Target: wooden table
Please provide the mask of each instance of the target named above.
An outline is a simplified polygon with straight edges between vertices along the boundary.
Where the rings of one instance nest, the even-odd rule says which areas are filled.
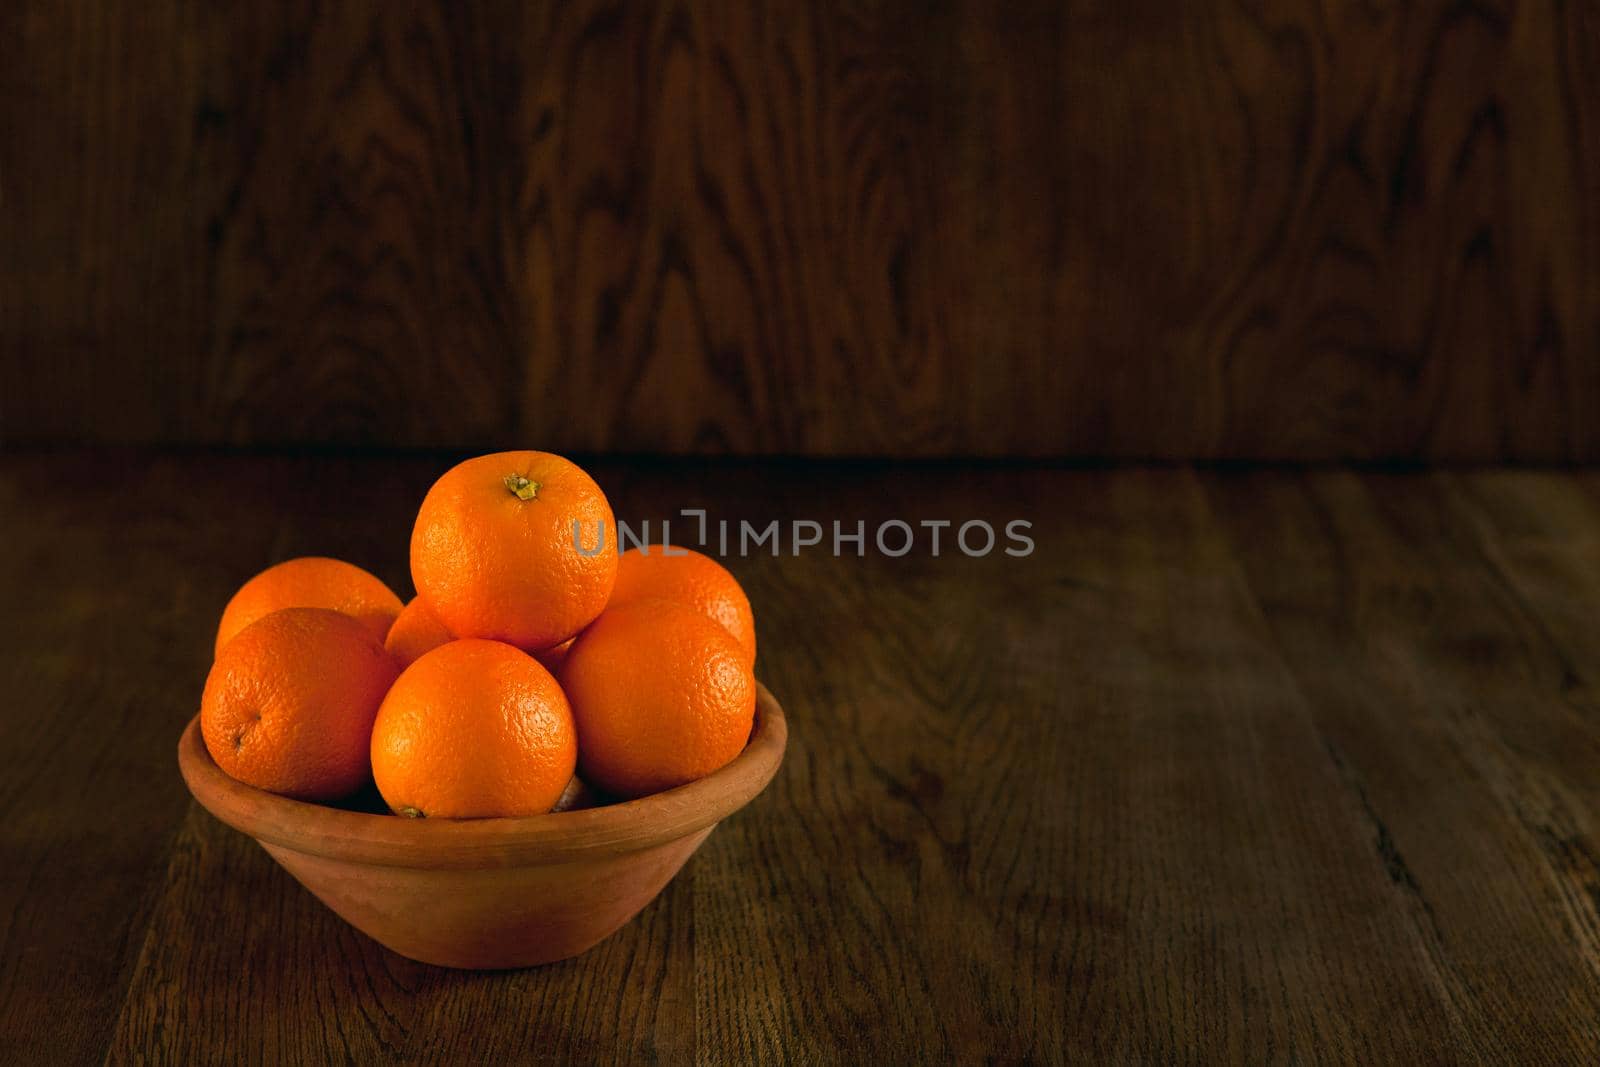
[[[914,1059],[1595,1062],[1600,1045],[1600,476],[1555,470],[1369,471],[596,461],[590,465],[623,517],[659,519],[696,506],[727,520],[887,520],[1031,520],[1031,557],[929,552],[836,558],[826,548],[730,561],[756,604],[763,678],[787,707],[792,733],[786,765],[764,795],[718,830],[667,891],[622,932],[578,960],[520,973],[455,973],[398,958],[345,926],[246,841],[192,805],[173,764],[177,734],[197,705],[217,613],[235,585],[269,562],[314,551],[361,561],[405,593],[409,517],[446,456],[10,453],[0,473],[0,1061],[430,1060],[907,1062]]]

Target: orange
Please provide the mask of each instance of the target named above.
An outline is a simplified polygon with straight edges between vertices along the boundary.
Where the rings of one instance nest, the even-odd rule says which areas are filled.
[[[607,803],[606,799],[591,788],[575,774],[551,811],[556,812],[581,810],[603,806]]]
[[[336,610],[365,622],[380,643],[402,608],[401,600],[379,579],[354,564],[326,557],[300,557],[274,565],[249,580],[233,596],[223,611],[216,638],[214,653],[219,653],[231,638],[257,619],[280,609],[292,607],[318,607]]]
[[[334,800],[357,790],[370,777],[369,744],[374,717],[398,670],[368,626],[349,616],[326,608],[296,607],[274,612],[242,629],[217,656],[206,682],[201,705],[201,728],[206,747],[220,768],[237,779],[266,790],[308,800]]]
[[[402,672],[383,701],[371,733],[371,764],[378,790],[393,812],[413,817],[462,818],[533,815],[548,812],[571,782],[577,761],[577,739],[568,702],[556,680],[528,654],[501,642],[464,638],[428,651]]]
[[[544,452],[516,450],[468,459],[444,474],[428,492],[419,510],[409,547],[414,586],[443,624],[458,637],[493,638],[530,650],[549,649],[573,636],[603,611],[615,579],[617,560],[613,514],[604,494],[586,473],[564,458]]]
[[[748,661],[753,664],[756,657],[756,639],[753,615],[749,601],[741,586],[720,563],[698,552],[674,546],[653,545],[620,554],[616,581],[609,604],[618,605],[647,597],[656,597],[676,601],[701,612],[724,626],[745,649]]]
[[[578,637],[562,665],[561,680],[571,705],[581,744],[580,766],[583,779],[607,792],[632,797],[663,790],[703,777],[728,763],[743,750],[752,729],[755,704],[755,680],[743,647],[722,627],[692,608],[664,599],[643,599],[611,608]]]
[[[408,666],[423,654],[455,638],[420,597],[415,597],[405,606],[389,630],[385,642],[386,648],[402,668]]]
[[[574,638],[550,648],[536,651],[531,654],[553,674],[558,672],[562,663],[575,640]]]

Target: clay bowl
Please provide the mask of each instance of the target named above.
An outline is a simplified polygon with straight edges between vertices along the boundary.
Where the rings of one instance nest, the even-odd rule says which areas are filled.
[[[418,961],[460,968],[502,969],[546,963],[579,955],[621,927],[655,897],[717,825],[760,793],[776,772],[787,742],[784,712],[765,687],[759,687],[755,725],[746,748],[733,762],[704,779],[658,794],[606,806],[529,817],[457,821],[403,818],[328,807],[271,794],[230,778],[212,760],[200,735],[198,717],[190,722],[177,747],[181,772],[195,799],[222,822],[254,838],[282,867],[342,918],[391,950]]]

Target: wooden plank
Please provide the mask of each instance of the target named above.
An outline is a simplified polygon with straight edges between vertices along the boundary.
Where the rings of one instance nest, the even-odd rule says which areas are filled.
[[[111,1061],[211,1062],[240,1059],[261,1063],[358,1061],[521,1062],[536,1060],[633,1063],[663,1057],[681,1061],[692,1052],[693,1022],[686,986],[690,964],[689,885],[682,878],[622,932],[577,960],[521,972],[461,972],[419,964],[387,951],[334,916],[249,841],[195,809],[183,829],[109,1048]]]
[[[422,966],[391,955],[338,919],[267,858],[257,846],[194,807],[184,821],[134,965],[133,976],[109,1041],[108,1062],[235,1062],[262,1063],[377,1062],[394,1059],[407,1037],[413,989]]]
[[[1442,476],[1441,486],[1461,527],[1476,533],[1479,548],[1501,578],[1529,608],[1540,644],[1558,661],[1560,693],[1580,712],[1592,709],[1600,687],[1600,628],[1595,625],[1600,596],[1600,483],[1594,475],[1552,471],[1480,471]]]
[[[945,541],[946,555],[831,559],[827,554],[736,563],[760,607],[763,672],[791,709],[791,754],[767,804],[723,830],[747,839],[749,848],[711,854],[696,870],[695,923],[701,1049],[714,1056],[895,1061],[908,1058],[1159,1059],[1191,1055],[1241,1059],[1425,1054],[1452,1044],[1452,1014],[1371,836],[1367,815],[1330,758],[1196,487],[1184,471],[1072,472],[877,467],[787,479],[761,470],[688,502],[733,501],[754,522],[835,515],[846,521],[1031,517],[1038,550],[1029,560],[965,558]],[[682,503],[680,486],[656,484],[662,502]]]
[[[499,974],[478,974],[430,968],[415,992],[418,1009],[403,1059],[449,1062],[576,1062],[591,1063],[690,1062],[695,1054],[696,1026],[693,991],[694,946],[692,888],[699,875],[702,855],[630,924],[582,957],[537,969]],[[716,848],[715,833],[705,848]]]
[[[274,560],[317,550],[364,562],[391,582],[405,575],[405,534],[422,479],[395,493],[386,466],[320,457],[235,462],[94,452],[10,457],[0,467],[0,599],[9,609],[0,613],[0,687],[7,694],[0,731],[0,898],[0,1056],[17,1062],[95,1060],[106,1047],[152,915],[159,913],[169,847],[193,848],[176,834],[189,802],[175,771],[174,740],[196,708],[210,658],[210,640],[223,603],[242,580]],[[216,910],[191,901],[190,923]],[[225,877],[208,882],[208,892],[219,893]]]
[[[10,461],[0,466],[0,550],[0,690],[5,693],[0,729],[0,954],[0,1058],[12,1062],[76,1062],[100,1057],[109,1035],[188,794],[172,773],[174,736],[194,710],[210,657],[195,611],[215,612],[215,578],[264,545],[272,527],[239,527],[213,543],[207,501],[185,495],[170,466],[87,453],[64,460]]]
[[[1600,17],[1591,4],[1274,5],[1186,5],[1159,18],[1135,5],[718,2],[698,5],[354,3],[232,10],[160,0],[67,4],[15,0],[0,17],[0,439],[545,446],[570,451],[935,455],[1600,459]]]
[[[113,457],[74,453],[0,462],[0,598],[26,609],[0,615],[0,685],[11,694],[0,728],[0,1054],[11,1060],[648,1060],[1456,1060],[1588,1062],[1600,1005],[1594,766],[1600,750],[1591,699],[1598,652],[1583,616],[1600,584],[1589,550],[1600,538],[1600,483],[1556,474],[1396,475],[1006,466],[605,461],[591,465],[623,518],[672,519],[675,541],[693,541],[681,507],[731,521],[733,568],[757,605],[761,675],[785,704],[793,730],[786,766],[764,795],[718,829],[667,892],[618,935],[578,961],[506,975],[451,972],[402,960],[344,926],[247,841],[186,804],[170,747],[199,690],[217,610],[238,580],[271,559],[320,550],[362,562],[405,592],[405,536],[416,501],[447,459],[322,455]],[[986,520],[1001,530],[1012,517],[1032,521],[1033,555],[966,557],[947,528],[934,558],[923,520]],[[865,524],[864,554],[789,550],[794,519]],[[738,555],[739,521],[783,523],[783,553]],[[899,559],[876,550],[873,531],[890,518],[910,523],[918,545]]]
[[[1067,1047],[1086,1059],[1272,1061],[1322,1057],[1353,1060],[1422,1059],[1455,1045],[1451,1007],[1421,948],[1408,933],[1405,903],[1390,881],[1359,796],[1347,787],[1313,720],[1306,699],[1280,660],[1235,558],[1195,481],[1183,471],[1129,471],[1062,488],[1059,595],[1066,600],[1060,685],[1071,756],[1057,788],[1072,816],[1067,834],[1072,966],[1068,983]]]
[[[1600,993],[1593,881],[1583,862],[1595,842],[1593,766],[1600,755],[1600,730],[1566,700],[1564,661],[1552,646],[1535,606],[1508,586],[1434,476],[1324,473],[1292,477],[1279,474],[1215,475],[1208,480],[1279,647],[1294,671],[1346,786],[1358,796],[1395,894],[1405,900],[1408,942],[1419,948],[1445,999],[1461,1050],[1492,1061],[1584,1062],[1596,1058]]]

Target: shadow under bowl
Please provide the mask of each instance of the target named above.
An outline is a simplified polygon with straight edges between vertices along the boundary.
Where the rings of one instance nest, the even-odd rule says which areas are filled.
[[[753,734],[740,756],[711,775],[671,790],[607,806],[527,817],[471,820],[411,819],[334,808],[275,795],[231,778],[217,766],[204,745],[196,715],[177,745],[180,770],[194,798],[220,821],[253,838],[302,885],[347,922],[395,952],[418,961],[457,968],[498,969],[532,966],[577,956],[622,927],[660,892],[720,821],[741,808],[763,790],[780,765],[788,736],[783,710],[764,686],[759,686]]]

